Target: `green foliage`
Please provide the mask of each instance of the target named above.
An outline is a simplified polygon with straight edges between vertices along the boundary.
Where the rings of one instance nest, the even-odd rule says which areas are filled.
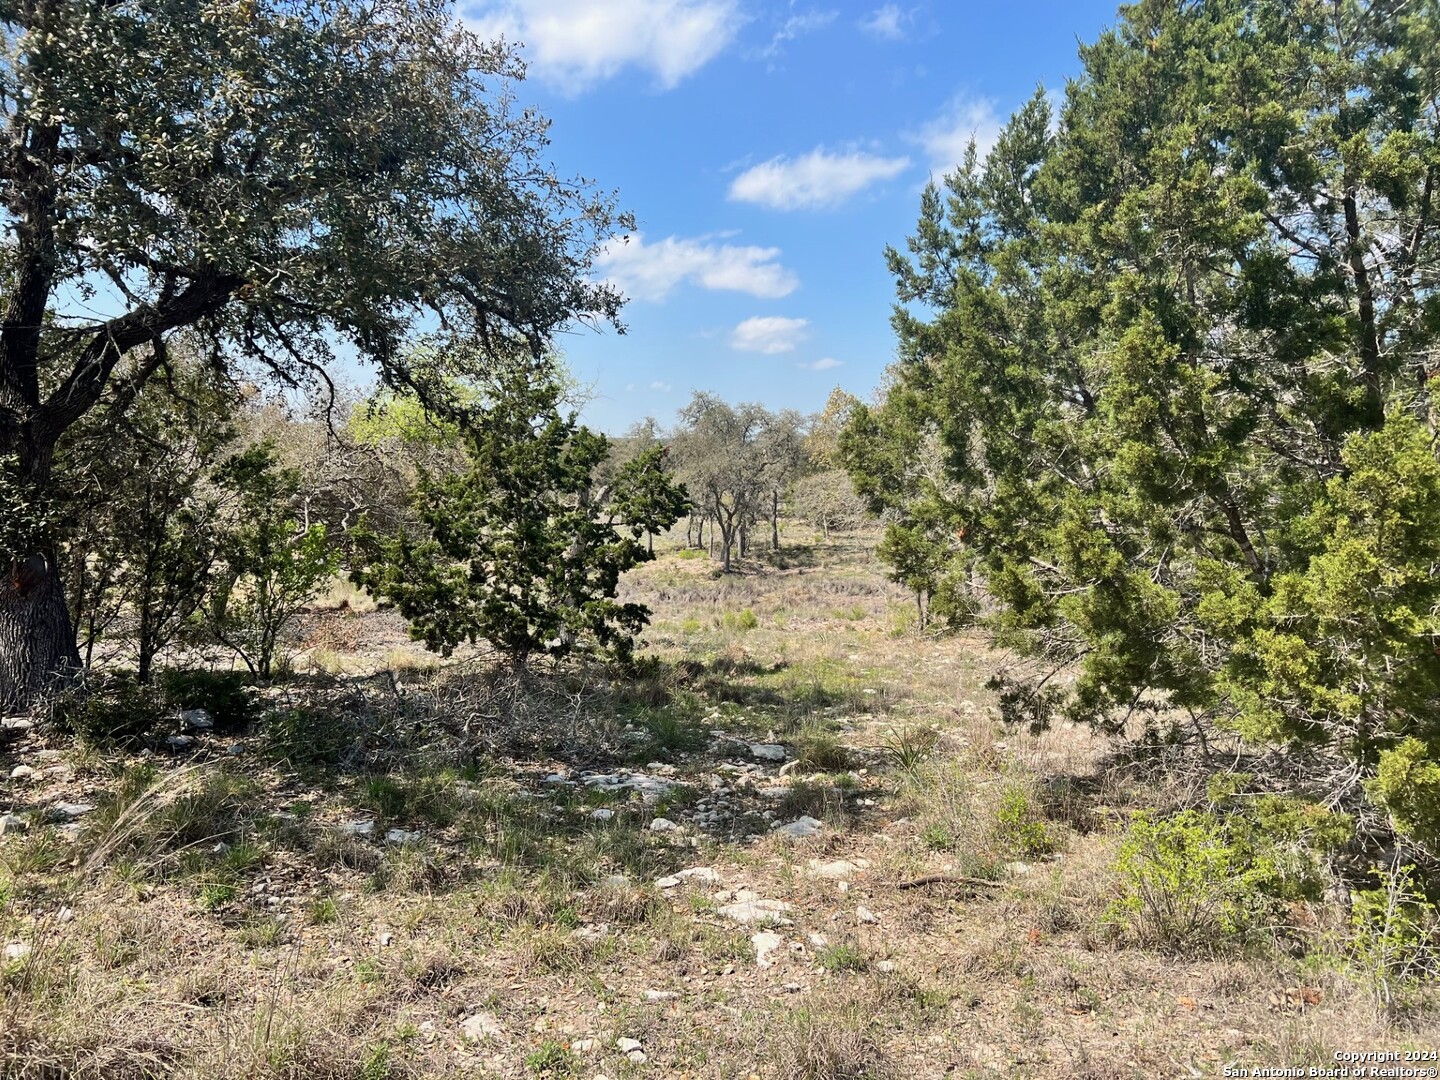
[[[1416,738],[1408,738],[1381,754],[1377,775],[1372,785],[1372,791],[1378,801],[1389,811],[1398,830],[1434,850],[1440,850],[1440,761],[1427,744]]]
[[[1440,913],[1417,886],[1414,866],[1396,865],[1385,871],[1375,871],[1380,887],[1353,893],[1350,947],[1350,958],[1369,981],[1378,1001],[1387,1008],[1399,1004],[1408,993],[1440,977]]]
[[[201,709],[210,714],[217,731],[237,731],[247,727],[261,715],[260,700],[253,690],[249,677],[244,673],[236,671],[215,671],[203,669],[168,669],[161,674],[160,685],[168,702],[180,710]]]
[[[161,691],[137,681],[133,674],[121,673],[105,678],[93,678],[77,684],[54,696],[49,703],[50,720],[58,730],[72,734],[95,746],[110,747],[125,744],[149,735],[163,722],[168,713],[167,702]]]
[[[409,622],[411,635],[446,656],[462,643],[484,640],[518,663],[535,654],[559,656],[584,647],[628,658],[636,635],[648,621],[648,608],[615,600],[622,573],[653,557],[639,541],[641,534],[668,529],[687,507],[686,494],[665,475],[662,450],[644,454],[621,469],[613,483],[597,490],[593,474],[607,455],[608,441],[560,412],[562,385],[555,362],[514,356],[497,365],[467,423],[468,467],[461,473],[423,479],[417,509],[427,535],[418,539],[404,533],[386,539],[364,529],[357,533],[355,580],[377,596],[392,601]]]
[[[996,814],[996,833],[1000,842],[1020,855],[1031,857],[1046,855],[1055,850],[1057,843],[1041,812],[1024,787],[1017,784],[1009,784],[1004,788]]]
[[[1287,901],[1319,898],[1325,881],[1324,857],[1351,837],[1349,819],[1302,800],[1270,796],[1239,803],[1227,810],[1186,810],[1166,818],[1145,812],[1133,818],[1116,864],[1125,894],[1111,906],[1110,918],[1146,942],[1177,950],[1218,949],[1237,944],[1278,922],[1280,906]]]
[[[274,672],[284,632],[294,618],[316,595],[323,583],[335,573],[339,556],[328,545],[325,525],[300,523],[292,506],[301,485],[297,471],[279,468],[274,446],[260,445],[233,457],[223,469],[222,482],[238,495],[238,520],[224,543],[226,572],[210,603],[209,625],[216,638],[238,654],[252,673],[267,680]]]
[[[943,624],[977,619],[1032,667],[998,686],[1006,719],[1043,726],[1057,715],[1120,732],[1133,715],[1175,710],[1216,720],[1253,739],[1307,745],[1322,774],[1356,764],[1366,778],[1407,737],[1440,746],[1440,476],[1429,375],[1440,325],[1429,283],[1440,262],[1440,226],[1431,192],[1440,159],[1440,115],[1420,87],[1440,77],[1435,13],[1351,0],[1330,7],[1238,0],[1124,6],[1116,27],[1082,49],[1083,73],[1069,85],[1057,119],[1042,92],[1016,112],[984,159],[973,150],[940,189],[927,188],[907,251],[887,252],[897,289],[898,355],[879,405],[854,407],[839,447],[859,493],[889,521],[881,556]]]
[[[562,1043],[552,1040],[546,1040],[535,1050],[525,1057],[524,1062],[526,1069],[532,1076],[556,1079],[580,1076],[582,1063],[578,1056]]]

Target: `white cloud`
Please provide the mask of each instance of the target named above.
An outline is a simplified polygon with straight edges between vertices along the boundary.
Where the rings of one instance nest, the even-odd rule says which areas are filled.
[[[799,286],[797,275],[779,263],[780,249],[772,247],[740,246],[713,242],[707,237],[691,239],[672,236],[649,244],[639,232],[627,240],[610,240],[594,260],[601,273],[633,300],[660,301],[684,281],[706,289],[743,292],[756,297],[771,299],[786,296]]]
[[[910,15],[895,4],[885,4],[859,23],[861,29],[874,36],[890,40],[901,40],[905,35],[904,24],[909,21]]]
[[[657,380],[650,383],[650,389],[655,391],[666,392],[670,391],[672,388],[672,384]]]
[[[824,371],[843,366],[843,362],[834,358],[827,357],[808,363],[797,365],[805,369],[815,371]]]
[[[750,202],[781,210],[835,207],[874,182],[893,178],[910,165],[909,158],[885,158],[863,152],[831,153],[821,147],[795,159],[778,156],[747,170],[735,178],[728,194],[731,200]]]
[[[525,43],[523,55],[534,74],[574,94],[631,66],[650,71],[662,87],[669,89],[710,61],[733,40],[743,21],[737,0],[567,0],[476,0],[468,5],[462,1],[461,11],[470,28],[487,39],[504,38]]]
[[[770,355],[793,351],[804,338],[808,320],[801,318],[770,317],[753,317],[738,324],[731,332],[730,343],[732,348],[739,351],[754,352]]]
[[[801,14],[790,16],[776,33],[767,47],[760,52],[760,56],[767,59],[773,59],[781,54],[785,43],[801,36],[824,28],[834,21],[838,13],[834,11],[822,11],[812,10]]]
[[[949,173],[962,163],[970,140],[974,139],[981,160],[996,143],[1002,122],[995,114],[993,101],[957,96],[936,116],[926,123],[915,138],[924,148],[930,160],[932,171],[939,176]]]

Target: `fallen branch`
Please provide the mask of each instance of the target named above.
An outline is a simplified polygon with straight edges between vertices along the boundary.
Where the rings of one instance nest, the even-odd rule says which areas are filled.
[[[998,881],[964,876],[948,875],[930,875],[896,883],[893,887],[900,890],[918,888],[934,884],[951,884],[975,887],[994,888],[1000,887],[1003,883]]]

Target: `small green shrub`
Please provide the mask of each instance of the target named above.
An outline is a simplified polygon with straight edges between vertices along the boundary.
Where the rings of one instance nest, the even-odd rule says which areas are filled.
[[[248,673],[236,671],[214,671],[199,669],[171,669],[162,673],[160,682],[168,702],[179,710],[202,709],[209,713],[218,731],[233,731],[246,728],[260,716],[260,704],[251,687]]]
[[[822,967],[829,971],[860,973],[869,969],[869,961],[854,945],[843,943],[824,947],[817,956]]]
[[[1415,883],[1415,866],[1396,866],[1388,871],[1374,870],[1380,882],[1379,888],[1354,893],[1351,924],[1350,957],[1367,979],[1381,1007],[1390,1009],[1422,985],[1440,978],[1440,914]]]
[[[579,1075],[582,1063],[578,1057],[565,1045],[552,1040],[547,1040],[523,1060],[526,1068],[533,1076],[551,1078],[565,1078]]]
[[[1003,792],[996,816],[996,833],[1000,842],[1018,854],[1029,857],[1043,856],[1054,851],[1057,845],[1055,836],[1044,820],[1040,809],[1024,788],[1012,783]]]
[[[388,1043],[379,1043],[367,1048],[359,1070],[359,1080],[387,1080],[391,1077],[390,1048]]]
[[[811,730],[802,734],[798,742],[798,760],[803,764],[815,770],[830,772],[838,772],[849,768],[851,764],[851,753],[833,734],[817,730]]]
[[[907,726],[889,731],[882,740],[882,746],[885,756],[895,768],[906,773],[913,773],[934,753],[940,735],[934,728]]]
[[[112,747],[135,741],[148,735],[164,722],[167,712],[164,695],[156,687],[139,683],[127,673],[104,679],[89,679],[55,696],[50,703],[50,721],[60,731],[75,735],[86,742],[99,747]]]
[[[1344,842],[1351,830],[1349,818],[1295,798],[1264,797],[1228,810],[1186,810],[1165,819],[1145,812],[1134,818],[1116,863],[1125,895],[1112,905],[1108,918],[1148,943],[1174,949],[1218,948],[1243,943],[1256,932],[1282,922],[1280,907],[1291,900],[1318,898],[1325,881],[1324,856]]]
[[[756,629],[759,625],[759,619],[755,612],[748,607],[738,612],[726,612],[721,619],[721,625],[726,631],[741,632],[746,632]]]

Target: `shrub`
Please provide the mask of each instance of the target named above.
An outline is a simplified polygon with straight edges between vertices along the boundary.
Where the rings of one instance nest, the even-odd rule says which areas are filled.
[[[1134,817],[1116,864],[1125,894],[1113,904],[1108,917],[1146,942],[1178,950],[1220,946],[1227,939],[1239,942],[1278,922],[1283,903],[1320,896],[1325,878],[1323,857],[1350,836],[1350,819],[1299,799],[1266,797],[1232,810],[1186,810],[1165,819],[1146,812]]]
[[[1415,867],[1397,865],[1388,871],[1374,870],[1381,883],[1378,888],[1355,893],[1351,924],[1350,956],[1367,977],[1378,1000],[1387,1009],[1393,1007],[1399,998],[1422,983],[1440,978],[1440,914],[1417,887],[1414,879]]]
[[[171,669],[162,674],[161,685],[169,702],[179,709],[202,709],[209,713],[218,731],[232,731],[245,728],[260,715],[259,702],[250,687],[250,681],[246,673],[235,671],[220,672],[198,669]]]
[[[997,835],[1001,842],[1022,855],[1033,857],[1049,854],[1056,848],[1056,840],[1043,818],[1039,808],[1023,787],[1012,783],[1003,791],[997,814]]]
[[[1371,793],[1390,813],[1397,830],[1429,848],[1433,852],[1440,852],[1440,764],[1429,747],[1418,738],[1407,738],[1391,749],[1380,754],[1378,773],[1370,788]]]
[[[58,730],[75,735],[87,742],[99,746],[114,746],[139,739],[149,734],[164,721],[167,711],[163,694],[156,688],[138,683],[132,675],[127,673],[108,679],[89,679],[55,696],[50,703],[50,720]]]

